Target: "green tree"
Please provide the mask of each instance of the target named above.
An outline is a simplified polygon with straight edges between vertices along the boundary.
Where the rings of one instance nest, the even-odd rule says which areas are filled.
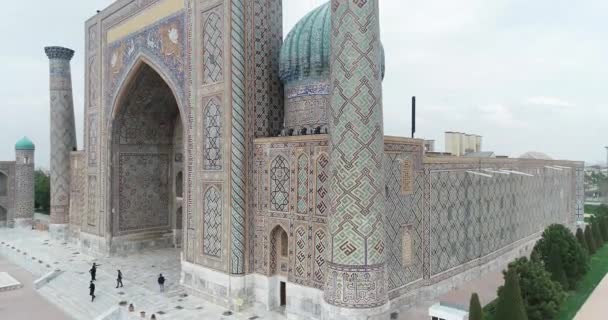
[[[584,234],[583,230],[581,228],[577,228],[576,236],[577,240],[581,246],[582,247],[584,248],[586,252],[589,252],[589,248],[588,248],[586,240]]]
[[[473,293],[471,296],[470,300],[469,311],[469,320],[482,320],[483,318],[483,313],[480,301],[477,293]]]
[[[607,222],[608,217],[607,217],[603,215],[597,217],[599,224],[600,234],[601,232],[602,238],[604,243],[608,241],[608,220]]]
[[[591,224],[591,229],[596,246],[596,250],[598,250],[603,246],[604,242],[601,233],[598,221],[598,219],[594,219],[594,220]]]
[[[508,269],[517,273],[520,286],[521,294],[527,315],[529,320],[542,320],[553,319],[557,313],[566,296],[561,286],[557,283],[551,280],[551,274],[547,272],[540,261],[529,260],[525,257],[517,259],[508,265]],[[500,297],[502,287],[498,291]],[[503,271],[505,278],[508,273]]]
[[[568,280],[568,289],[574,289],[578,281],[587,271],[587,255],[570,230],[559,224],[552,224],[544,230],[541,238],[536,244],[533,251],[542,261],[545,266],[550,265],[549,256],[553,247],[558,248],[561,261]]]
[[[594,254],[596,251],[596,243],[593,236],[590,225],[586,225],[584,233],[588,249],[590,254]]]
[[[568,280],[563,267],[560,255],[558,248],[554,246],[551,250],[549,258],[549,264],[545,267],[551,274],[551,279],[556,282],[560,284],[564,288],[569,288]]]
[[[50,209],[50,176],[44,171],[39,169],[34,172],[35,186],[34,185],[35,193],[35,207],[38,211],[49,214]]]
[[[510,268],[505,275],[505,284],[498,290],[498,299],[496,311],[495,320],[528,320],[523,301],[519,282],[519,278],[515,269]]]

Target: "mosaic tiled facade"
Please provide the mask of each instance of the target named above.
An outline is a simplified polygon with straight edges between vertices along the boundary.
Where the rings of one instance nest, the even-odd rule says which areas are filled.
[[[494,160],[425,157],[422,140],[383,136],[381,82],[384,72],[384,56],[378,33],[378,1],[334,0],[314,10],[293,28],[282,44],[282,0],[119,0],[86,22],[85,151],[73,153],[69,224],[78,224],[84,247],[112,254],[170,245],[182,251],[183,283],[187,290],[236,310],[258,303],[270,309],[280,306],[281,282],[286,282],[287,312],[303,318],[345,319],[339,310],[356,310],[362,314],[395,308],[392,302],[418,289],[430,287],[500,256],[525,239],[533,238],[550,222],[572,224],[582,217],[582,164],[568,161]]]
[[[24,137],[15,144],[15,161],[0,161],[0,227],[31,227],[34,216],[34,188],[35,180],[34,176],[35,156],[35,146],[28,138]]]

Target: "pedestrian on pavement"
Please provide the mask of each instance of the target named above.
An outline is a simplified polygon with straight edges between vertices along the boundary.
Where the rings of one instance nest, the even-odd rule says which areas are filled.
[[[89,272],[90,272],[91,276],[91,281],[96,281],[96,263],[94,262],[92,267]]]
[[[89,289],[90,289],[91,302],[93,302],[93,300],[94,300],[96,296],[95,295],[95,285],[92,280],[90,283]]]
[[[163,291],[164,293],[164,287],[165,279],[162,274],[163,273],[161,273],[158,278],[158,282],[160,289],[161,294]]]
[[[118,269],[117,272],[118,272],[117,279],[117,284],[116,288],[123,287],[122,278],[122,274],[121,270]]]

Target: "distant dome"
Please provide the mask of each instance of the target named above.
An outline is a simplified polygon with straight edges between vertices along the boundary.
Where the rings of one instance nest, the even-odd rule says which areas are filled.
[[[24,136],[24,137],[19,140],[15,145],[15,150],[35,150],[35,146],[32,141],[28,138]]]
[[[553,160],[553,158],[544,153],[540,152],[533,151],[529,151],[521,155],[519,158],[524,159],[529,159],[548,160]]]
[[[328,78],[330,69],[330,42],[331,18],[330,1],[313,10],[300,20],[287,35],[282,46],[280,54],[280,77],[283,82],[294,81],[309,78]],[[382,59],[381,63],[382,77],[384,77],[385,64],[384,61],[384,50],[382,50]]]

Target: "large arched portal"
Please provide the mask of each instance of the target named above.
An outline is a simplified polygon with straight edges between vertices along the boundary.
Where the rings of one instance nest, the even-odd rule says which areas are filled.
[[[181,118],[177,101],[171,89],[159,74],[147,64],[142,63],[127,85],[115,110],[112,126],[112,181],[113,233],[115,238],[125,236],[130,240],[134,238],[147,240],[155,246],[170,245],[173,238],[173,244],[178,244],[182,240],[170,236],[171,231],[175,233],[178,225],[176,213],[182,205],[181,186],[174,182],[174,177],[182,171],[183,136]],[[145,234],[145,237],[133,237],[134,234]],[[121,247],[119,243],[113,243],[117,247]],[[166,239],[165,243],[157,239]],[[180,178],[178,183],[184,184]]]

